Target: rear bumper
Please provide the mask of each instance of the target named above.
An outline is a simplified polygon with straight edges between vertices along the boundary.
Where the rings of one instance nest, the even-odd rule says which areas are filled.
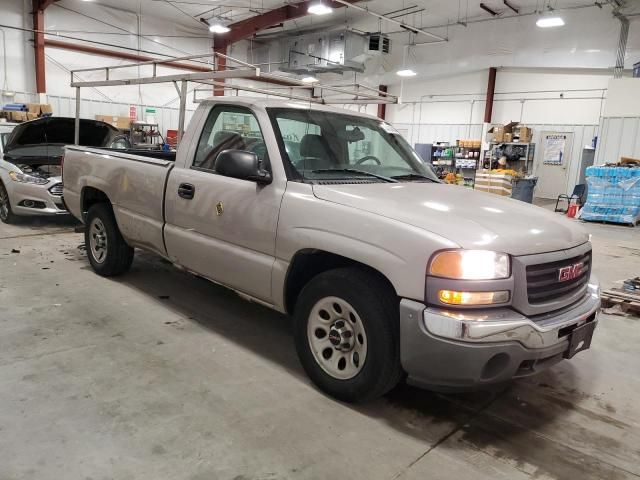
[[[401,361],[410,383],[429,388],[441,389],[476,388],[538,373],[563,359],[569,347],[569,338],[574,329],[589,322],[597,323],[597,314],[600,307],[599,288],[596,277],[592,276],[587,294],[578,302],[567,308],[533,318],[529,318],[509,308],[468,311],[463,312],[430,308],[421,303],[404,299],[400,305]]]

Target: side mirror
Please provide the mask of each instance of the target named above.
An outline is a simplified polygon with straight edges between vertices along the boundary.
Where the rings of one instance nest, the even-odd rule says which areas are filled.
[[[259,184],[269,184],[272,180],[271,173],[261,168],[261,163],[256,154],[252,152],[241,150],[224,150],[217,155],[214,169],[216,173],[229,177],[253,181]]]

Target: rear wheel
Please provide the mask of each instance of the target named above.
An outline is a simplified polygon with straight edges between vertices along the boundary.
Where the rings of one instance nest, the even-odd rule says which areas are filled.
[[[402,374],[399,356],[399,315],[397,298],[391,288],[379,277],[358,268],[343,268],[322,273],[304,287],[296,304],[295,313],[295,338],[297,351],[305,371],[316,385],[325,392],[341,400],[349,402],[361,402],[381,396],[397,384]]]
[[[134,249],[125,242],[120,232],[110,205],[105,203],[101,203],[91,206],[87,214],[87,226],[85,230],[85,243],[88,257],[94,271],[103,276],[116,276],[128,271],[133,261]]]
[[[7,190],[2,182],[0,182],[0,219],[3,223],[8,224],[15,223],[17,219],[15,214],[12,211],[10,202]]]

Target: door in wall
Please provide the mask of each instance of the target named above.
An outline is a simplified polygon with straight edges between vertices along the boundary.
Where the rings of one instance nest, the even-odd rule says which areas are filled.
[[[538,178],[538,180],[535,192],[536,197],[548,199],[556,199],[558,195],[567,193],[568,175],[569,167],[571,156],[571,149],[573,142],[573,133],[569,132],[557,132],[545,131],[541,133],[540,142],[540,147],[536,164],[535,174]]]

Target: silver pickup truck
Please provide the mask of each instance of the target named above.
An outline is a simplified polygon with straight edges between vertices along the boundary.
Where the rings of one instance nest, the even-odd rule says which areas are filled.
[[[70,212],[86,224],[85,236],[89,260],[96,273],[109,277],[127,272],[137,248],[153,252],[183,268],[236,291],[243,297],[293,316],[295,343],[303,368],[320,389],[344,401],[363,401],[383,394],[404,377],[412,384],[432,389],[467,389],[532,375],[590,346],[600,304],[598,283],[592,272],[591,243],[583,228],[560,216],[515,200],[440,183],[393,127],[375,117],[307,103],[239,97],[226,97],[201,103],[175,155],[145,152],[143,156],[75,146],[66,147],[63,172],[65,202]]]

